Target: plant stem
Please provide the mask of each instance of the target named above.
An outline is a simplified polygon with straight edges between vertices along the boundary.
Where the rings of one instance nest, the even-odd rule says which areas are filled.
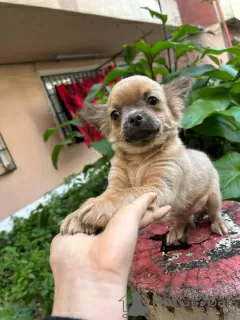
[[[177,54],[176,53],[176,49],[174,49],[174,54],[175,58],[174,65],[175,70],[173,71],[177,72],[178,62]]]
[[[152,79],[155,80],[156,80],[153,72],[153,63],[150,57],[147,56],[147,60],[148,60],[149,67],[151,74]]]
[[[170,49],[167,49],[167,54],[169,67],[169,71],[172,72],[171,62]],[[163,30],[164,36],[164,40],[167,40],[167,35],[166,26],[164,22],[163,24]],[[158,0],[158,2],[161,14],[162,14],[162,8],[160,0]]]
[[[236,76],[235,75],[234,81],[238,80],[240,77],[240,72],[239,70]]]

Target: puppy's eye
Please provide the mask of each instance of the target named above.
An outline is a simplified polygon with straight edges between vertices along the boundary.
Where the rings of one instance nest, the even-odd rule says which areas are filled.
[[[113,110],[110,115],[112,120],[116,121],[119,120],[120,116],[120,112],[116,110]]]
[[[154,96],[150,96],[147,101],[149,105],[150,105],[154,106],[158,104],[159,100],[155,97]]]

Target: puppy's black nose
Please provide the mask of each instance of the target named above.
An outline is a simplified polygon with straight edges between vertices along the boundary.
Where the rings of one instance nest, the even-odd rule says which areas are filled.
[[[142,122],[143,118],[140,114],[132,114],[134,115],[130,115],[128,119],[129,124],[133,126],[140,126]]]

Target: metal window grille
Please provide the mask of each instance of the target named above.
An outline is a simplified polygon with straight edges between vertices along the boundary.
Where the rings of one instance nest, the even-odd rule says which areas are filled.
[[[61,84],[72,84],[77,82],[81,80],[84,80],[97,75],[102,71],[95,68],[95,70],[86,71],[60,74],[47,76],[42,76],[41,78],[48,96],[51,103],[53,113],[57,120],[60,125],[66,121],[71,119],[71,116],[67,112],[62,102],[57,93],[55,86]],[[73,126],[69,125],[61,128],[62,133],[65,138],[72,131],[77,129]],[[78,142],[84,140],[78,137]]]
[[[10,153],[2,136],[0,132],[0,176],[1,176],[10,172],[14,171],[16,168],[15,162],[14,161]]]

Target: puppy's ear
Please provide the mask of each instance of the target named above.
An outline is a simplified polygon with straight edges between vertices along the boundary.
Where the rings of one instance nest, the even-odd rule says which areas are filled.
[[[164,86],[165,95],[170,109],[175,117],[180,118],[182,112],[186,102],[188,94],[193,84],[193,79],[189,77],[180,77],[176,79],[165,85]]]
[[[107,111],[107,105],[99,104],[85,104],[83,110],[79,113],[80,120],[86,121],[87,123],[92,125],[97,129],[106,137],[109,133],[109,123]]]

